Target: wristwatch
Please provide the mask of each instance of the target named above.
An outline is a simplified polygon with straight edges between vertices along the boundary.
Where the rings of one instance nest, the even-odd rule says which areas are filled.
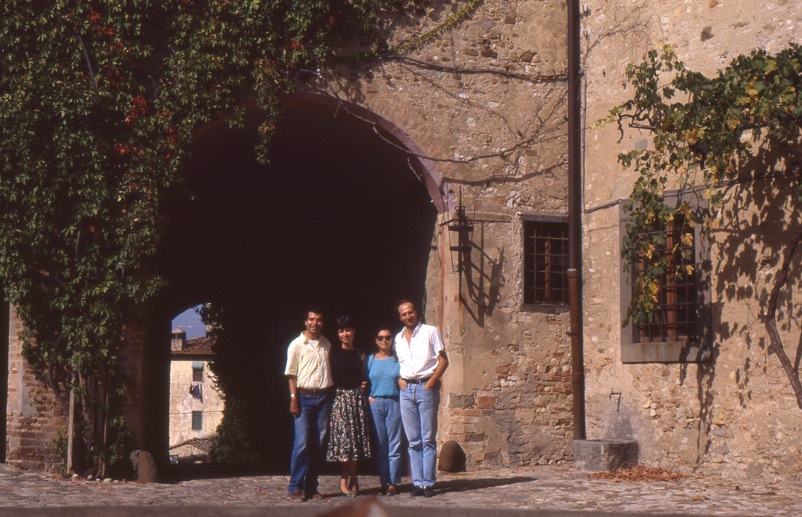
[[[291,398],[295,398],[296,396],[296,394],[295,393],[291,393],[290,396]]]

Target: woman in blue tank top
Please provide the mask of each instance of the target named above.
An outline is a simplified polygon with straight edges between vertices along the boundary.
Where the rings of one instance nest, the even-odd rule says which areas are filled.
[[[398,380],[400,376],[400,366],[393,348],[393,334],[389,327],[382,327],[377,332],[376,343],[379,351],[369,357],[367,362],[368,376],[370,383],[370,408],[373,416],[372,420],[377,437],[376,460],[381,486],[381,493],[392,496],[397,494],[397,486],[401,481],[401,455],[402,427],[400,409]]]

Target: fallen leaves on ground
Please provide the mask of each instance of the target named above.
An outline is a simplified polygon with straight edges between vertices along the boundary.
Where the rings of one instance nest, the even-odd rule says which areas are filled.
[[[653,468],[642,466],[636,466],[636,467],[592,474],[593,478],[610,480],[618,482],[623,481],[676,481],[688,477],[673,470],[662,468]]]

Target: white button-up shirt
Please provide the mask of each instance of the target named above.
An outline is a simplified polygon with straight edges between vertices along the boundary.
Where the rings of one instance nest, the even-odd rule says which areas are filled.
[[[333,386],[330,363],[330,356],[331,345],[327,338],[321,335],[319,340],[308,340],[303,333],[288,345],[287,362],[285,370],[285,376],[295,376],[297,389],[323,389]]]
[[[400,376],[405,379],[424,379],[431,376],[436,369],[438,362],[437,358],[440,352],[445,350],[440,332],[435,326],[419,323],[412,332],[411,342],[406,341],[405,332],[403,328],[397,335],[395,341],[395,346],[400,365]]]

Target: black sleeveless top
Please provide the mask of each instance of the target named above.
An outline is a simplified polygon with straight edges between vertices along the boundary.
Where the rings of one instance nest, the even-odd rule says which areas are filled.
[[[359,351],[344,349],[341,347],[335,350],[332,346],[332,352],[330,356],[334,386],[338,388],[352,389],[359,388],[361,384],[365,379],[364,365]]]

